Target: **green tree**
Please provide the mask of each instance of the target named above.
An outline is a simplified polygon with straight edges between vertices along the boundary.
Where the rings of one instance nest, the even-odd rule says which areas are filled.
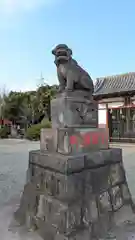
[[[7,96],[7,94],[5,88],[3,88],[0,92],[0,118],[2,121],[5,117],[4,115],[5,105],[6,105],[5,100]]]
[[[27,125],[30,123],[34,124],[35,123],[39,123],[44,117],[50,121],[51,120],[50,111],[50,102],[52,98],[54,98],[55,95],[57,91],[57,86],[51,86],[44,84],[40,86],[39,86],[36,91],[18,92],[16,92],[12,91],[7,94],[3,96],[0,96],[0,117],[6,118],[10,120],[14,123],[22,122]]]

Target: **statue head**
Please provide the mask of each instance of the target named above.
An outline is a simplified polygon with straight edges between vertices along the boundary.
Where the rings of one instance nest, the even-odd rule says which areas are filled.
[[[72,50],[69,48],[68,47],[66,44],[60,44],[56,46],[52,51],[52,53],[55,57],[55,64],[58,65],[61,63],[64,63],[70,60],[72,56]]]

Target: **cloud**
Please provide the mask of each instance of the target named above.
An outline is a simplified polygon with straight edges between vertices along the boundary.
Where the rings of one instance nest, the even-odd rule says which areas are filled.
[[[41,7],[48,5],[51,5],[55,3],[57,1],[55,0],[0,0],[0,12],[5,12],[12,13],[20,11],[25,11],[34,10]]]

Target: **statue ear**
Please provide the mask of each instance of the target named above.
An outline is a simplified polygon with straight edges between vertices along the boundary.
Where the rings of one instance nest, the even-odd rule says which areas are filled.
[[[56,58],[54,62],[57,67],[59,65],[57,59],[56,61]]]
[[[68,53],[71,57],[72,53],[72,51],[69,47],[68,49]]]
[[[52,50],[52,54],[55,55],[56,55],[56,48]]]

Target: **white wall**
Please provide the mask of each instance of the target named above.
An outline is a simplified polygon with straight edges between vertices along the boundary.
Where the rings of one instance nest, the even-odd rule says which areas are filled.
[[[106,104],[99,104],[98,107],[98,123],[99,127],[106,127],[107,123],[107,117],[106,119],[107,113]]]
[[[119,98],[115,98],[105,99],[101,100],[98,105],[98,121],[99,127],[106,127],[108,125],[107,114],[107,107],[109,108],[113,108],[122,107],[124,104],[124,98],[120,97]]]

